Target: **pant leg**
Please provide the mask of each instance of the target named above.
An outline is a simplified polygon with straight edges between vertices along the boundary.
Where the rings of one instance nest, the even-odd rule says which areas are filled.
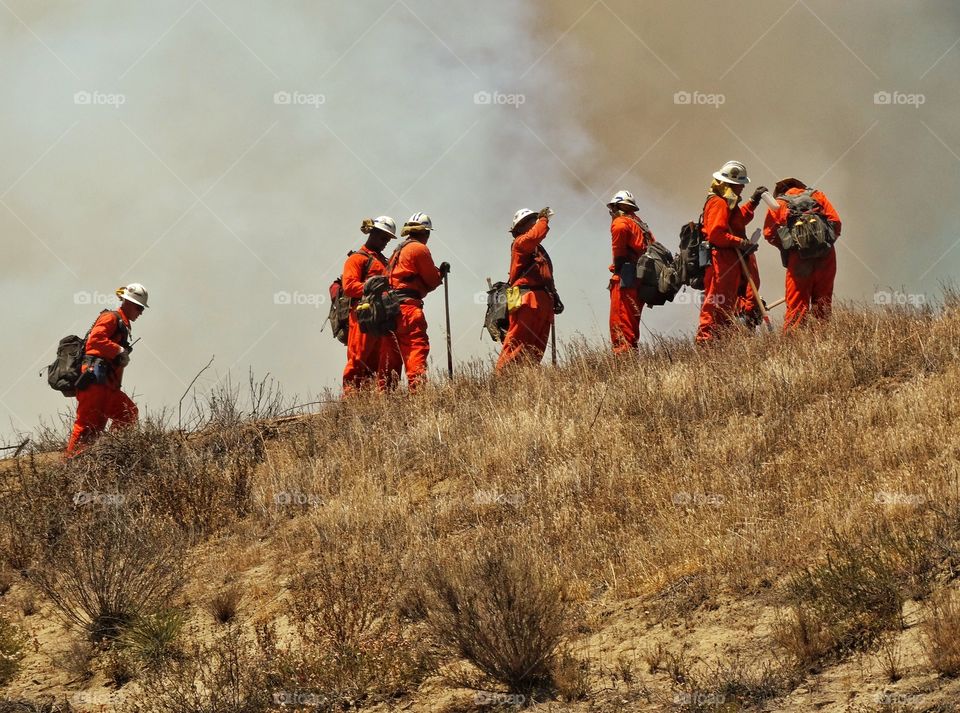
[[[643,304],[638,300],[636,288],[623,288],[618,280],[610,280],[610,318],[609,322],[611,338],[614,353],[622,353],[636,350],[639,342],[640,332],[640,322]]]
[[[107,402],[110,396],[108,387],[104,385],[93,384],[77,394],[77,413],[71,435],[66,450],[66,456],[71,457],[79,453],[103,433],[109,420]]]
[[[427,330],[427,323],[422,309],[419,305],[412,303],[401,304],[397,335],[399,348],[410,389],[414,390],[427,381],[427,364],[430,348]]]
[[[813,276],[814,265],[813,261],[801,259],[798,251],[793,250],[789,253],[785,284],[786,312],[784,327],[784,332],[789,331],[801,325],[805,320],[810,307],[813,284]]]
[[[731,250],[714,250],[711,265],[706,268],[705,277],[704,299],[701,309],[699,326],[696,337],[697,343],[704,343],[717,338],[721,330],[730,324],[732,311],[736,308],[737,293],[742,272],[737,255]]]
[[[138,408],[134,402],[120,389],[112,389],[106,399],[104,411],[106,415],[111,421],[111,430],[116,429],[120,429],[132,426],[136,424],[138,420]]]
[[[811,295],[814,316],[819,320],[828,321],[832,313],[832,301],[835,279],[837,270],[836,249],[834,248],[825,256],[821,258],[812,276]]]
[[[508,329],[496,368],[499,372],[509,365],[520,363],[537,364],[541,363],[547,344],[554,317],[552,297],[541,291],[532,291],[524,295],[520,306],[510,313]]]
[[[383,338],[366,334],[361,331],[355,315],[351,313],[349,323],[347,350],[347,361],[343,375],[343,389],[344,395],[362,388],[372,383],[376,380],[380,365],[380,354]]]

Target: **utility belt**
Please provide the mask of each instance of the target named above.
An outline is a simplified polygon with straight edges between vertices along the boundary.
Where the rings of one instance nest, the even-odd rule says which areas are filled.
[[[396,296],[400,299],[401,303],[406,303],[413,302],[422,308],[423,304],[423,298],[418,290],[410,288],[393,289]]]
[[[108,383],[112,378],[114,374],[114,368],[112,364],[103,358],[89,355],[83,358],[82,364],[84,368],[76,386],[77,392],[93,385],[103,385]]]

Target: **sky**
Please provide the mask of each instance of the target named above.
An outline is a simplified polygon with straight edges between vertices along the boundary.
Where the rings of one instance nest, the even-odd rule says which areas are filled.
[[[41,373],[63,335],[85,332],[101,309],[115,306],[114,289],[132,281],[148,287],[151,306],[133,328],[137,343],[124,385],[144,411],[173,410],[198,370],[215,359],[193,388],[199,397],[225,382],[269,375],[301,404],[337,392],[346,352],[325,327],[327,291],[349,251],[362,245],[361,219],[387,213],[401,223],[418,210],[431,214],[436,228],[429,245],[437,261],[449,260],[454,360],[493,360],[498,346],[481,333],[487,277],[504,280],[509,265],[509,219],[519,207],[555,209],[547,241],[566,312],[557,321],[560,348],[571,338],[606,339],[609,217],[603,204],[621,187],[633,191],[657,239],[675,249],[681,224],[698,217],[712,173],[730,158],[745,162],[756,186],[794,175],[826,192],[844,220],[836,288],[839,299],[866,305],[932,303],[960,266],[958,182],[960,167],[960,5],[944,0],[762,0],[713,5],[697,0],[500,0],[480,5],[459,0],[245,1],[0,0],[0,98],[0,232],[3,248],[3,375],[0,379],[0,440],[9,443],[74,406],[47,386]],[[674,303],[643,312],[643,337],[693,335],[697,295],[682,293]],[[440,380],[446,365],[443,293],[439,290],[425,301],[432,342],[431,374]],[[769,302],[783,296],[783,272],[775,249],[760,248],[761,291]]]

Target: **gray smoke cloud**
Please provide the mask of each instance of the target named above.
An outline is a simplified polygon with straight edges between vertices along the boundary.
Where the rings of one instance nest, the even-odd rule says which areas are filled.
[[[825,189],[846,221],[837,290],[841,297],[871,301],[878,288],[932,296],[957,265],[955,180],[960,166],[957,116],[960,11],[950,2],[744,2],[721,7],[700,2],[441,2],[434,0],[269,3],[190,0],[156,3],[8,0],[0,10],[0,91],[7,109],[0,117],[0,229],[4,250],[4,379],[0,380],[0,405],[9,433],[33,429],[38,419],[72,406],[37,378],[63,334],[84,331],[118,285],[137,280],[150,288],[152,307],[134,327],[139,343],[124,386],[147,408],[173,407],[193,375],[215,354],[214,368],[197,384],[200,394],[222,378],[268,373],[305,400],[338,384],[345,351],[321,330],[327,289],[349,251],[361,245],[360,218],[387,213],[400,223],[416,210],[430,212],[438,229],[429,243],[437,259],[450,262],[454,350],[457,360],[492,357],[494,344],[480,340],[485,278],[502,279],[507,271],[509,218],[517,208],[550,205],[558,212],[548,242],[567,309],[558,326],[561,342],[577,332],[598,340],[606,333],[609,220],[602,204],[617,187],[634,190],[657,237],[675,247],[679,225],[697,215],[711,173],[730,157],[746,161],[757,183],[795,174]],[[644,323],[655,333],[690,333],[696,324],[696,304],[682,301],[644,314]],[[435,370],[443,366],[443,298],[438,292],[427,299]],[[763,292],[774,299],[782,295],[782,271],[773,251],[762,251]]]

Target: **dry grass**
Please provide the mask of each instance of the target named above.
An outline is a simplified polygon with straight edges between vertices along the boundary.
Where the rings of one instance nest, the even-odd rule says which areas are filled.
[[[899,624],[900,602],[934,592],[937,573],[960,540],[958,407],[960,303],[950,294],[938,309],[873,311],[839,309],[831,325],[790,335],[737,336],[709,350],[668,339],[627,360],[579,343],[565,348],[563,368],[523,369],[497,379],[483,363],[464,369],[454,384],[436,383],[415,394],[363,395],[296,421],[258,419],[280,413],[279,398],[261,389],[257,406],[241,410],[227,393],[210,402],[205,431],[187,439],[158,423],[101,442],[88,457],[67,466],[23,457],[0,480],[0,555],[11,570],[49,571],[51,562],[80,573],[87,549],[116,560],[115,541],[79,536],[97,523],[96,511],[72,505],[77,491],[128,494],[138,504],[125,510],[129,522],[159,522],[194,550],[216,536],[238,550],[262,543],[257,595],[244,586],[245,615],[220,628],[245,629],[244,645],[211,655],[209,631],[187,638],[185,655],[143,683],[168,703],[189,676],[234,680],[235,710],[253,710],[281,686],[355,705],[411,694],[436,670],[463,668],[462,655],[495,679],[527,687],[502,661],[547,661],[569,635],[573,611],[638,596],[657,597],[667,618],[686,615],[713,601],[777,591],[793,580],[796,642],[786,644],[810,663],[871,645]],[[727,675],[748,700],[764,700],[773,690],[755,670]],[[539,684],[560,677],[577,697],[577,665],[534,667]],[[487,607],[473,632],[461,628],[459,606]],[[488,636],[491,663],[457,640]],[[191,557],[178,559],[197,580],[211,567]],[[273,652],[269,681],[247,670]],[[173,590],[134,609],[166,609]],[[216,704],[200,701],[192,709],[171,703],[168,710],[216,711]],[[511,623],[507,614],[532,610],[538,618]],[[74,542],[54,561],[50,545]],[[100,616],[90,607],[80,609],[83,623]],[[483,567],[493,562],[499,578],[483,578]],[[675,680],[693,675],[676,661]],[[157,560],[145,543],[141,563]],[[44,589],[55,600],[62,581]],[[511,550],[511,532],[526,546]],[[669,665],[652,655],[650,669]]]
[[[954,592],[944,594],[933,602],[929,615],[923,626],[925,650],[932,669],[945,676],[954,677],[960,676],[960,597]]]

